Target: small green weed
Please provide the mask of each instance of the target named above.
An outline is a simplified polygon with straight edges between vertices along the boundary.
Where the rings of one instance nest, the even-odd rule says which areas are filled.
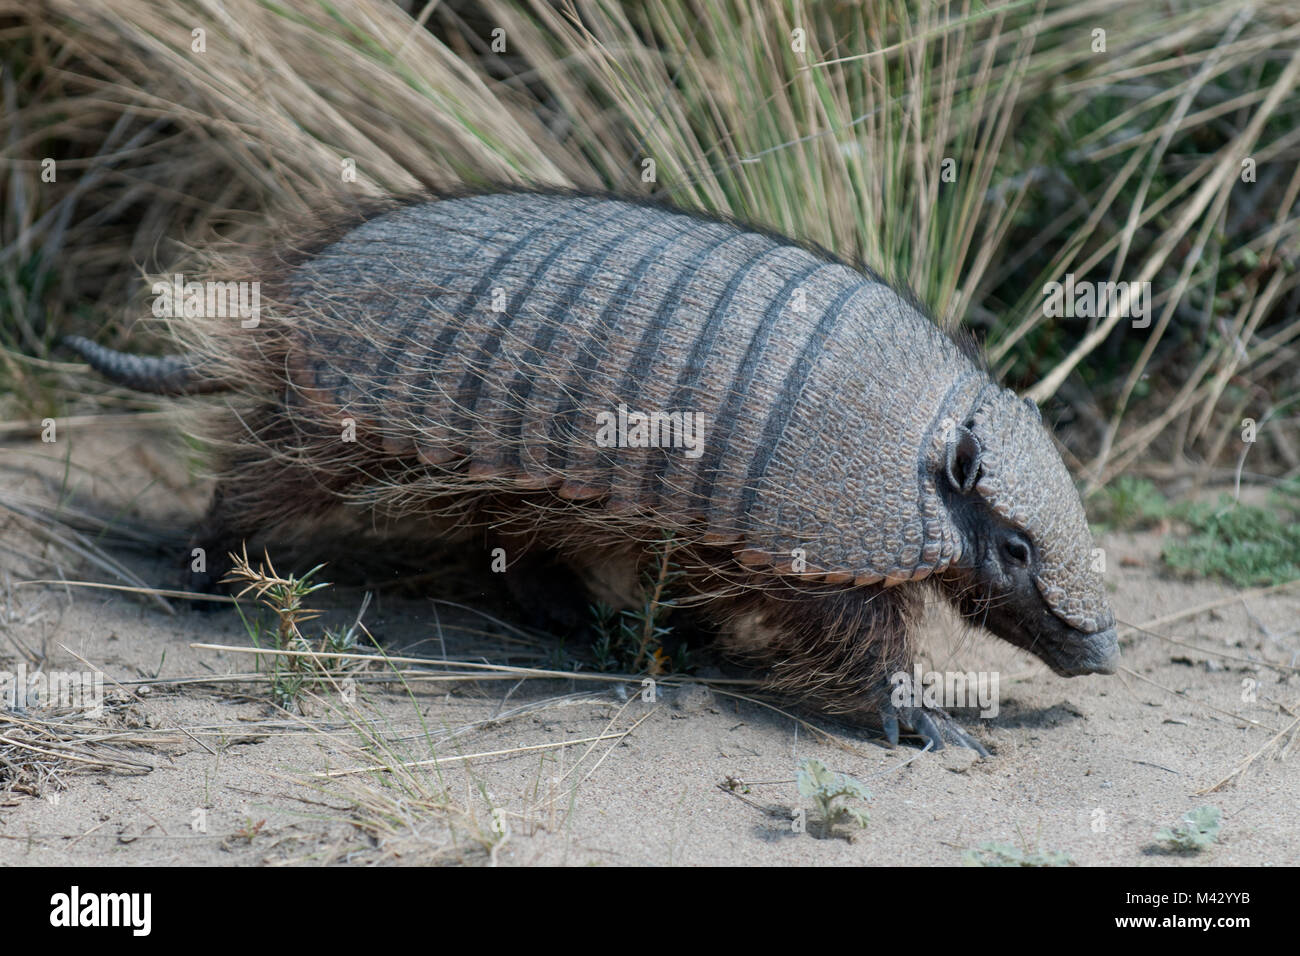
[[[1073,861],[1066,852],[1039,849],[1028,852],[1012,845],[993,842],[987,842],[963,854],[963,864],[967,866],[986,867],[1061,867],[1073,865]]]
[[[1172,828],[1163,828],[1155,834],[1155,839],[1171,852],[1190,854],[1202,852],[1217,842],[1220,829],[1221,811],[1215,806],[1201,806],[1190,811],[1183,816],[1180,823]]]
[[[1186,503],[1175,508],[1175,515],[1193,529],[1187,538],[1168,542],[1163,550],[1163,558],[1170,567],[1182,572],[1221,577],[1240,587],[1269,586],[1300,578],[1300,524],[1296,509],[1279,499],[1276,509],[1242,504],[1224,496],[1217,505],[1200,502]]]
[[[234,565],[224,580],[247,585],[236,595],[238,599],[252,591],[258,601],[274,613],[276,621],[274,641],[276,650],[299,652],[271,657],[270,687],[273,701],[286,710],[297,712],[302,691],[323,685],[325,674],[342,668],[345,662],[336,655],[355,652],[360,621],[369,602],[369,596],[364,600],[355,624],[343,631],[324,629],[317,647],[302,633],[300,625],[319,616],[319,612],[307,607],[303,602],[311,594],[331,586],[328,582],[312,582],[313,578],[324,565],[318,565],[301,576],[282,577],[274,568],[268,556],[254,569],[245,553],[232,556]],[[255,646],[261,647],[264,635],[261,622],[245,618],[241,608],[240,612],[247,632]]]
[[[865,828],[870,820],[867,811],[837,802],[843,800],[854,800],[869,801],[872,796],[861,782],[846,774],[830,771],[816,758],[809,758],[802,763],[797,775],[798,790],[800,794],[813,800],[820,818],[823,838],[832,836],[837,823],[843,820],[851,820],[861,828]]]
[[[664,623],[675,606],[668,594],[685,572],[672,562],[673,541],[669,535],[655,548],[655,559],[642,576],[643,603],[635,609],[617,611],[603,602],[596,602],[590,607],[596,634],[592,647],[598,671],[605,672],[621,670],[630,673],[646,673],[655,676],[671,672],[686,672],[692,665],[687,649],[683,645],[670,655],[663,644],[672,633],[672,627]]]
[[[1126,530],[1150,527],[1169,517],[1171,505],[1153,483],[1147,480],[1125,475],[1119,477],[1101,491],[1094,509],[1099,530],[1122,529]]]
[[[1193,501],[1170,503],[1150,481],[1124,476],[1104,490],[1095,509],[1099,531],[1110,528],[1139,529],[1170,521],[1184,527],[1167,537],[1161,556],[1169,567],[1182,573],[1220,577],[1240,587],[1269,586],[1300,578],[1300,488],[1293,484],[1283,485],[1274,493],[1267,507],[1245,504],[1224,495],[1215,503]]]

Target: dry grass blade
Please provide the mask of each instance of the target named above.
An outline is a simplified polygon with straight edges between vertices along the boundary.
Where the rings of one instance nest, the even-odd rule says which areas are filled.
[[[410,657],[382,654],[332,652],[327,655],[313,651],[274,650],[230,645],[191,643],[190,648],[276,657],[323,657],[347,661],[379,662],[389,665],[404,664],[421,664],[470,670],[477,672],[491,672],[510,677],[595,681],[615,684],[640,683],[643,675],[566,671],[492,664],[475,661],[448,660],[444,658]],[[758,686],[762,681],[741,678],[677,679],[656,677],[656,683],[670,688],[687,684]]]
[[[1295,739],[1295,734],[1300,728],[1300,717],[1299,716],[1262,746],[1246,758],[1230,773],[1213,785],[1194,792],[1196,796],[1202,796],[1219,791],[1238,779],[1253,765],[1256,760],[1277,743],[1291,734],[1292,744]],[[1290,744],[1287,744],[1278,755],[1279,759]]]

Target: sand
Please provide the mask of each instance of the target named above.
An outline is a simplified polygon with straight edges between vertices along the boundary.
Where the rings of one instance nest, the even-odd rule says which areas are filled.
[[[34,533],[29,523],[0,507],[0,670],[103,671],[106,701],[102,717],[71,719],[65,752],[116,762],[111,768],[33,756],[25,790],[0,791],[0,864],[91,865],[494,862],[500,865],[828,865],[960,865],[964,853],[987,842],[1064,853],[1078,865],[1295,864],[1300,858],[1300,760],[1281,751],[1297,728],[1300,588],[1253,596],[1212,581],[1175,579],[1162,567],[1155,533],[1103,536],[1116,615],[1125,624],[1148,625],[1122,639],[1124,669],[1118,676],[1061,679],[1035,659],[937,612],[926,619],[927,660],[942,667],[999,673],[1001,710],[993,719],[961,718],[994,755],[978,762],[970,751],[896,748],[811,716],[807,722],[728,694],[744,687],[661,686],[649,702],[637,684],[492,675],[495,679],[368,683],[365,678],[305,695],[300,715],[273,706],[266,678],[203,683],[254,670],[253,656],[192,645],[252,646],[235,612],[167,611],[137,594],[28,582],[42,578],[122,583]],[[177,542],[202,508],[207,488],[189,477],[181,448],[162,425],[63,428],[54,444],[21,439],[0,444],[0,492],[28,504],[88,503],[169,529]],[[444,603],[435,586],[427,598],[377,595],[363,620],[387,652],[544,667],[553,649]],[[797,792],[796,769],[809,757],[862,781],[871,792],[869,825],[819,839],[810,801]],[[1153,834],[1202,804],[1222,810],[1221,842],[1195,857],[1158,853]],[[174,588],[179,555],[106,544],[108,553],[151,584]],[[345,625],[356,617],[361,592],[342,588],[319,595],[324,624]],[[320,776],[374,765],[366,740],[385,739],[383,762],[444,760],[441,766]],[[24,731],[12,713],[0,719],[0,735]],[[486,598],[477,611],[503,613]],[[1213,611],[1182,613],[1217,600]]]

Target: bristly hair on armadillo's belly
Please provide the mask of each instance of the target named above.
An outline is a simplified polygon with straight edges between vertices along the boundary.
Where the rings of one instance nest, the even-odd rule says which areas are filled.
[[[290,345],[279,361],[296,412],[333,429],[346,417],[388,454],[421,462],[435,478],[457,489],[552,489],[561,499],[602,499],[608,511],[733,547],[742,562],[838,581],[901,583],[942,570],[960,557],[960,538],[937,494],[934,477],[945,420],[964,417],[990,385],[988,377],[906,296],[872,276],[781,237],[640,202],[604,197],[492,192],[407,205],[364,223],[301,264],[288,278],[280,312],[253,332],[231,327],[228,336],[259,335],[278,328]],[[367,491],[380,508],[410,491],[377,485]],[[648,437],[630,424],[653,414],[660,433]]]

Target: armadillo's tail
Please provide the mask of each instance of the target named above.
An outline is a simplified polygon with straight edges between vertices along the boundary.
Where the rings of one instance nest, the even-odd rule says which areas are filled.
[[[112,382],[139,391],[167,395],[187,395],[227,390],[231,386],[205,372],[205,363],[193,356],[177,355],[156,357],[142,356],[116,351],[79,336],[67,336],[62,339],[63,344],[76,352],[96,370]]]

